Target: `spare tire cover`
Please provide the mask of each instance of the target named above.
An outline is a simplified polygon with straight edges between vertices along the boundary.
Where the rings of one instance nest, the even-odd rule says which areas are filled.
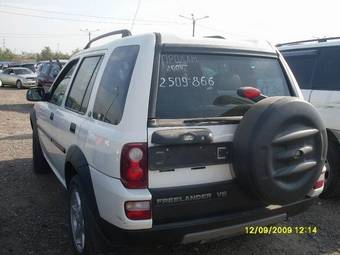
[[[294,97],[269,97],[253,105],[246,113],[240,123],[236,131],[234,139],[234,152],[233,165],[236,177],[241,186],[255,196],[266,203],[273,204],[285,204],[294,202],[304,198],[311,190],[321,173],[326,158],[327,148],[327,136],[325,128],[318,112],[310,103]]]

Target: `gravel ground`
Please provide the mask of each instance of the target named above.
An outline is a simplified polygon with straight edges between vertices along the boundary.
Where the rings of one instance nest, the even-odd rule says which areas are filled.
[[[0,88],[0,255],[15,254],[42,254],[46,255],[57,254],[72,254],[72,249],[69,241],[66,220],[66,193],[53,174],[38,176],[32,173],[31,131],[28,114],[33,105],[24,100],[26,91],[7,88]],[[319,232],[315,235],[298,235],[242,236],[222,241],[191,245],[186,245],[135,247],[119,250],[116,254],[149,254],[153,255],[160,254],[210,254],[214,255],[223,254],[340,254],[340,200],[317,200],[313,206],[306,212],[290,219],[282,225],[295,226],[317,226]]]

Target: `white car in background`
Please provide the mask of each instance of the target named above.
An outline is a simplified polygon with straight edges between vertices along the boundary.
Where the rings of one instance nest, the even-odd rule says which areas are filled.
[[[15,86],[19,89],[23,88],[24,87],[31,87],[36,85],[37,83],[37,75],[27,68],[15,67],[10,67],[3,70],[3,71],[0,75],[0,87],[7,85],[11,86]]]
[[[314,105],[319,111],[327,128],[328,138],[328,154],[325,187],[322,197],[332,197],[340,195],[340,37],[326,38],[309,40],[286,43],[277,45],[288,63],[294,75],[297,80],[305,99]]]

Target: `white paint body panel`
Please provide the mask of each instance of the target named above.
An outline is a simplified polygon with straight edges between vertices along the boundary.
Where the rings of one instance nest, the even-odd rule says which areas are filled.
[[[98,171],[92,167],[90,167],[91,176],[92,180],[97,203],[100,215],[102,218],[120,228],[125,229],[132,229],[136,230],[141,229],[147,229],[152,227],[152,220],[142,220],[134,221],[127,218],[125,214],[124,207],[124,203],[127,201],[151,200],[151,196],[150,192],[146,189],[139,189],[131,190],[125,188],[122,184],[120,180],[115,178],[110,177]]]
[[[319,111],[324,122],[327,128],[340,131],[340,91],[313,90],[311,94],[310,101]]]

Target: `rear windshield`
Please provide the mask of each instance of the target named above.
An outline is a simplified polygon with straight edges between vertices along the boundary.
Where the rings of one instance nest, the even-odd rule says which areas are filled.
[[[32,74],[32,71],[28,69],[17,69],[13,71],[16,72],[14,73],[19,75],[22,74]]]
[[[162,54],[161,57],[156,108],[156,118],[163,119],[174,119],[212,117],[237,116],[242,116],[254,102],[247,99],[242,98],[237,95],[237,90],[241,87],[255,87],[261,90],[264,95],[271,96],[286,96],[290,95],[287,83],[278,60],[273,58],[242,56],[197,54]]]

